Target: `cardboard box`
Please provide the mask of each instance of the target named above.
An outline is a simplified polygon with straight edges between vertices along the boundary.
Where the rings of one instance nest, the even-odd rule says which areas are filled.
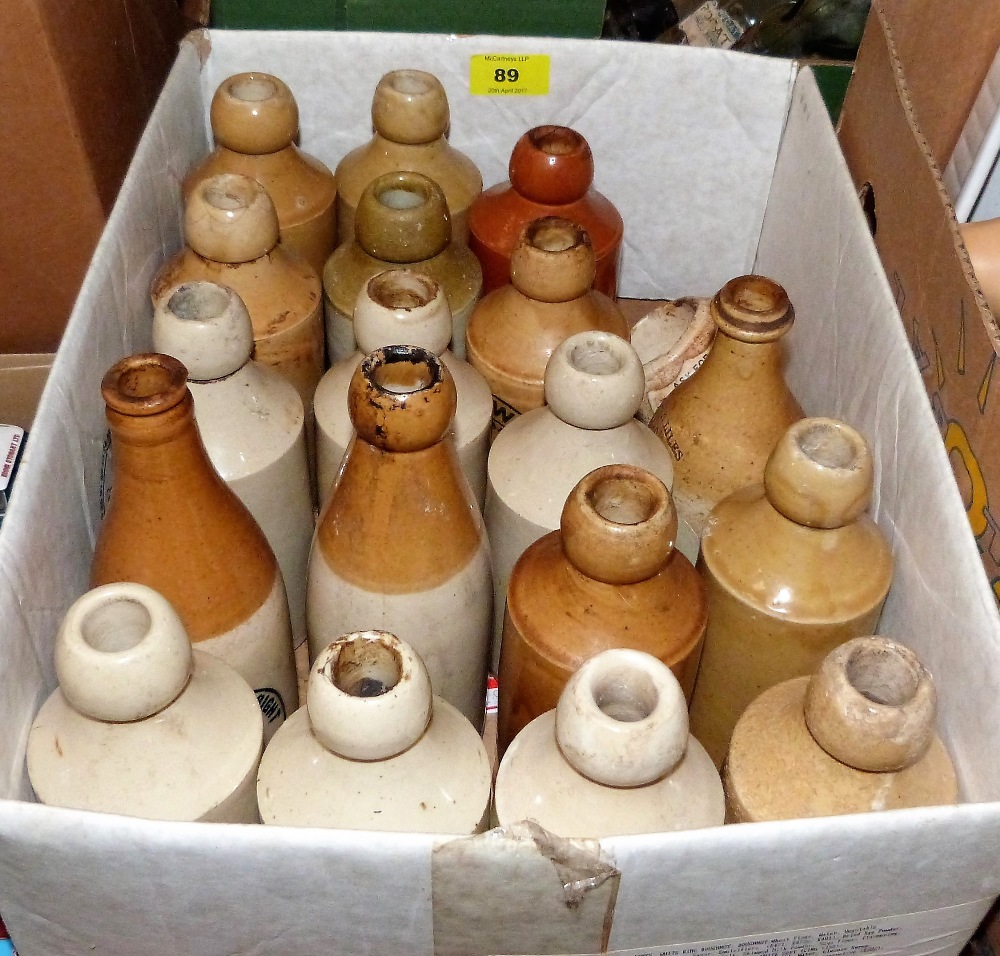
[[[1000,42],[1000,3],[995,0],[957,0],[945,11],[931,0],[875,0],[841,118],[840,139],[855,182],[873,218],[875,240],[951,461],[986,571],[1000,600],[1000,469],[1000,376],[995,375],[1000,332],[972,271],[941,176]]]
[[[0,326],[0,352],[55,351],[106,219],[172,59],[182,30],[175,0],[8,0],[0,42],[0,114],[3,130],[0,160],[4,181],[0,196],[0,299],[5,303]]]
[[[60,350],[36,420],[34,450],[0,537],[0,660],[0,769],[0,908],[22,956],[148,956],[279,952],[287,956],[377,953],[384,956],[623,952],[729,955],[957,954],[1000,890],[1000,694],[1000,622],[903,329],[814,78],[789,62],[712,50],[566,40],[354,34],[216,32],[184,44],[113,212]],[[808,413],[841,416],[870,436],[878,464],[873,513],[892,543],[898,569],[879,629],[910,644],[938,677],[941,701],[939,727],[956,761],[965,801],[962,805],[573,843],[549,839],[532,829],[449,842],[430,836],[201,824],[168,824],[43,807],[33,803],[24,768],[24,744],[34,712],[55,685],[51,646],[61,615],[87,585],[89,559],[100,522],[109,444],[98,385],[109,364],[150,344],[149,279],[180,243],[179,184],[187,168],[208,150],[207,105],[221,78],[250,67],[283,75],[301,103],[302,146],[331,165],[370,134],[369,97],[381,73],[402,66],[430,69],[442,78],[452,104],[452,141],[479,162],[487,184],[504,179],[510,148],[524,129],[542,122],[570,123],[589,138],[597,161],[597,186],[618,204],[626,221],[622,292],[637,299],[710,294],[733,276],[756,269],[785,284],[798,314],[788,342],[788,379]],[[468,90],[470,56],[487,52],[552,58],[548,96],[472,96]]]

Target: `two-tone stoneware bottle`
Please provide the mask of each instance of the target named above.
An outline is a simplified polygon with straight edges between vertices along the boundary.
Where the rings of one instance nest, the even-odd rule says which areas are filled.
[[[249,511],[214,469],[199,435],[184,366],[172,356],[152,353],[126,357],[105,374],[101,387],[111,432],[114,466],[112,495],[96,542],[90,586],[119,582],[141,582],[161,593],[173,605],[194,645],[230,663],[254,689],[265,717],[265,740],[299,704],[288,605],[279,566],[263,532]]]
[[[240,174],[221,174],[201,181],[186,200],[184,218],[185,248],[166,262],[154,278],[151,294],[154,309],[161,305],[178,285],[197,280],[211,281],[232,288],[244,302],[253,322],[255,346],[254,359],[277,370],[296,387],[310,420],[313,394],[324,369],[324,345],[321,283],[315,269],[280,245],[276,209],[261,184]]]
[[[455,240],[444,194],[435,182],[418,172],[402,171],[384,174],[367,183],[358,201],[353,233],[329,258],[323,273],[328,351],[331,363],[349,358],[357,348],[352,313],[358,296],[366,281],[389,268],[404,267],[423,273],[439,284],[445,293],[452,315],[452,349],[464,359],[466,327],[472,311],[481,294],[482,274],[479,262],[465,244]]]
[[[242,302],[232,290],[206,281],[182,284],[157,308],[153,320],[153,340],[156,350],[182,360],[188,371],[188,385],[193,397],[199,431],[213,466],[255,517],[276,556],[286,588],[295,644],[305,641],[305,590],[308,556],[314,527],[313,502],[305,440],[303,403],[294,387],[274,370],[251,360],[253,337],[251,320]]]
[[[481,516],[468,483],[460,469],[449,432],[456,406],[455,381],[436,355],[420,347],[395,345],[374,351],[355,370],[348,393],[349,413],[356,433],[319,521],[310,560],[307,600],[307,620],[311,656],[314,660],[327,644],[348,632],[372,628],[388,630],[412,645],[427,666],[434,692],[455,706],[480,730],[483,726],[492,601],[489,549]]]
[[[675,457],[674,499],[680,516],[700,535],[709,511],[726,496],[762,478],[765,462],[784,430],[804,414],[784,380],[782,339],[794,322],[794,311],[783,288],[765,276],[751,275],[731,279],[714,297],[709,308],[718,330],[708,356],[699,370],[670,393],[659,406],[649,425]]]
[[[259,71],[232,75],[220,84],[213,97],[210,109],[210,121],[216,145],[212,153],[190,171],[182,184],[183,198],[188,199],[202,180],[223,173],[238,173],[254,179],[262,185],[274,204],[279,223],[282,247],[304,259],[319,274],[336,243],[336,183],[333,175],[323,163],[299,149],[295,142],[299,132],[298,105],[289,87],[276,76]]]
[[[37,799],[49,805],[159,820],[258,823],[255,782],[263,744],[262,716],[251,688],[229,665],[192,647],[180,618],[162,594],[135,582],[96,587],[79,598],[68,610],[56,638],[55,665],[60,687],[44,703],[33,723],[27,741],[27,769]]]
[[[508,282],[510,258],[521,231],[528,222],[543,216],[558,216],[575,222],[589,234],[596,258],[595,289],[613,298],[617,295],[618,271],[624,227],[622,217],[612,202],[592,187],[594,175],[594,161],[589,144],[579,132],[565,126],[545,125],[528,130],[516,143],[509,160],[509,180],[485,190],[473,205],[470,214],[470,245],[483,264],[485,293],[490,292]]]
[[[321,502],[326,500],[354,431],[348,412],[348,390],[352,376],[366,354],[388,345],[398,344],[419,346],[437,355],[455,381],[457,408],[453,424],[453,438],[461,466],[481,509],[485,500],[486,466],[492,411],[492,400],[488,385],[474,368],[454,355],[448,347],[452,334],[451,313],[441,287],[426,275],[407,269],[393,269],[379,274],[363,285],[355,305],[353,321],[359,350],[350,358],[335,364],[325,375],[316,391],[315,408],[317,431],[317,479]]]
[[[450,109],[444,87],[434,74],[414,69],[400,69],[385,74],[376,86],[371,111],[374,136],[369,142],[349,152],[337,165],[339,243],[348,242],[354,236],[354,218],[363,192],[370,182],[383,174],[400,171],[417,171],[440,185],[446,199],[455,237],[461,243],[467,243],[469,207],[482,191],[482,178],[477,166],[470,158],[450,145],[447,139],[450,126]]]
[[[267,824],[467,835],[484,829],[489,817],[492,772],[483,741],[465,716],[433,692],[426,668],[411,646],[388,632],[370,630],[343,635],[321,651],[310,671],[306,704],[288,720],[270,744],[260,768],[257,788],[262,820]]]
[[[498,667],[507,586],[515,563],[533,541],[559,528],[563,507],[574,486],[588,473],[605,464],[633,464],[649,470],[670,489],[673,478],[673,460],[660,441],[633,416],[643,396],[644,382],[642,366],[628,341],[607,332],[584,332],[569,337],[554,350],[545,372],[545,405],[518,417],[500,433],[489,454],[485,516],[492,550],[495,591],[493,667]]]
[[[866,512],[873,489],[874,469],[870,448],[862,435],[847,424],[833,419],[803,419],[788,428],[767,460],[763,481],[725,498],[711,511],[703,537],[699,567],[708,588],[709,624],[691,707],[691,729],[721,767],[733,729],[742,712],[762,691],[784,680],[812,674],[829,651],[852,638],[873,633],[892,580],[893,560],[887,541]]]
[[[599,838],[616,835],[672,831],[722,825],[725,813],[723,789],[717,769],[696,739],[689,733],[685,697],[676,679],[664,663],[637,650],[607,650],[586,661],[568,682],[555,709],[535,719],[518,734],[501,761],[494,790],[494,822],[502,827],[529,817],[551,832],[567,838]]]
[[[624,464],[603,466],[587,474],[574,488],[563,506],[560,528],[531,544],[515,565],[508,587],[499,676],[498,750],[501,755],[518,732],[538,715],[555,708],[564,685],[584,661],[609,648],[624,647],[649,653],[671,668],[690,700],[707,621],[707,598],[703,582],[691,562],[674,548],[678,521],[666,485],[646,469]]]
[[[863,636],[848,642],[828,654],[814,675],[785,681],[764,692],[746,710],[735,727],[724,770],[728,822],[738,823],[825,816],[957,803],[959,795],[955,770],[945,747],[935,730],[937,696],[932,676],[910,649],[888,638]]]
[[[628,324],[618,305],[609,297],[593,288],[595,259],[589,236],[579,225],[558,217],[546,217],[529,222],[521,232],[510,258],[509,283],[485,296],[474,308],[467,331],[467,357],[488,382],[494,397],[494,435],[518,415],[544,405],[544,375],[549,358],[560,343],[575,333],[599,329],[628,339]]]

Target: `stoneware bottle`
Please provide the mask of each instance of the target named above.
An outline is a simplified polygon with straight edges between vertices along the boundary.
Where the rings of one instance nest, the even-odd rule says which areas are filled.
[[[678,523],[667,486],[649,471],[632,465],[607,465],[590,472],[574,488],[563,506],[560,529],[532,543],[515,565],[508,589],[499,678],[498,748],[501,756],[511,741],[531,720],[554,708],[567,681],[584,661],[609,648],[622,647],[648,652],[671,668],[688,700],[694,683],[707,620],[706,589],[691,562],[674,548]]]
[[[243,303],[232,290],[209,282],[192,282],[179,286],[156,310],[153,321],[153,338],[155,350],[179,358],[188,369],[189,387],[194,399],[198,428],[213,466],[256,519],[276,556],[286,588],[295,644],[305,641],[305,589],[308,558],[314,526],[312,497],[304,433],[303,403],[294,387],[274,370],[251,360],[253,337],[251,321]]]
[[[577,482],[594,469],[607,464],[630,464],[644,467],[671,488],[673,461],[657,437],[633,417],[643,396],[644,380],[641,364],[628,342],[608,332],[583,332],[566,339],[553,353],[545,373],[545,394],[548,404],[520,416],[502,431],[489,452],[485,515],[492,551],[495,588],[493,667],[497,668],[507,587],[515,562],[535,540],[559,528],[564,504]]]
[[[699,567],[709,591],[709,624],[691,708],[691,729],[721,767],[733,728],[742,711],[765,689],[789,678],[812,675],[828,652],[845,641],[874,631],[892,579],[893,563],[889,547],[875,523],[865,514],[873,488],[872,454],[863,436],[845,423],[828,418],[803,419],[786,430],[768,459],[762,484],[751,485],[725,499],[711,512],[703,537]]]
[[[685,697],[676,679],[665,665],[651,656],[635,650],[617,649],[602,652],[584,663],[568,682],[555,709],[533,720],[514,740],[501,761],[495,785],[494,822],[502,827],[530,817],[550,832],[569,838],[599,838],[617,835],[684,830],[721,825],[725,816],[724,795],[718,772],[697,740],[689,734]]]
[[[313,394],[324,369],[324,337],[320,279],[311,266],[279,245],[278,221],[273,204],[260,183],[239,174],[223,174],[203,180],[193,191],[185,204],[184,229],[187,246],[160,269],[153,282],[151,295],[154,309],[160,306],[178,284],[202,279],[231,287],[244,302],[253,322],[256,360],[277,370],[295,386],[310,417]]]
[[[302,258],[319,274],[336,243],[336,183],[333,175],[323,163],[300,150],[295,143],[299,130],[298,106],[289,87],[278,77],[266,73],[252,72],[230,76],[220,84],[211,102],[210,119],[216,145],[215,150],[188,173],[183,184],[183,194],[186,201],[203,179],[223,173],[238,173],[256,180],[264,187],[274,204],[279,222],[282,247]]]
[[[510,283],[484,297],[474,308],[467,332],[467,357],[487,381],[494,396],[494,433],[498,433],[514,417],[544,404],[544,377],[546,365],[555,348],[572,334],[597,329],[628,339],[628,323],[613,299],[593,289],[594,257],[588,234],[576,224],[555,216],[531,221],[522,232],[510,260]]]
[[[487,384],[473,367],[455,356],[448,347],[452,332],[451,313],[441,287],[429,277],[409,269],[394,269],[378,274],[363,285],[355,305],[353,320],[359,349],[352,357],[336,364],[326,373],[315,393],[315,409],[317,432],[317,476],[321,502],[325,502],[354,431],[348,412],[348,390],[352,376],[366,354],[384,346],[399,344],[420,346],[437,355],[454,379],[457,397],[457,409],[453,425],[453,437],[461,466],[481,509],[485,500],[486,465],[492,410],[492,398]]]
[[[750,705],[736,725],[724,771],[728,822],[736,823],[824,816],[957,803],[959,795],[956,775],[948,753],[934,729],[937,699],[933,678],[912,651],[893,640],[867,636],[852,640],[829,653],[813,676],[791,679],[767,690]]]
[[[348,632],[370,628],[389,630],[415,647],[427,667],[435,693],[454,705],[480,730],[483,724],[491,613],[492,578],[485,530],[470,487],[460,469],[449,432],[456,405],[454,381],[444,365],[430,352],[419,347],[395,345],[371,352],[354,371],[348,395],[350,417],[356,432],[318,525],[310,559],[306,618],[313,660],[327,644]]]
[[[184,366],[172,356],[152,353],[130,356],[115,364],[104,377],[102,390],[111,431],[114,460],[113,493],[97,540],[91,574],[91,586],[123,581],[143,583],[160,592],[174,606],[193,644],[231,664],[255,690],[265,718],[265,741],[297,706],[297,688],[288,608],[284,584],[273,552],[253,516],[213,468],[199,434]]]
[[[994,315],[1000,313],[1000,218],[973,222],[961,223],[959,229],[978,282]]]
[[[322,649],[310,671],[306,705],[291,716],[270,744],[260,768],[257,789],[263,823],[280,825],[468,835],[483,830],[488,822],[492,775],[487,752],[480,736],[463,714],[433,693],[426,668],[411,646],[389,633],[369,630],[344,635]]]
[[[435,182],[417,172],[385,173],[368,183],[359,199],[354,232],[329,258],[323,273],[328,349],[331,363],[349,358],[357,348],[352,318],[356,300],[364,284],[375,275],[390,268],[404,266],[427,275],[442,287],[452,313],[452,346],[455,354],[464,359],[466,329],[471,312],[481,293],[482,273],[479,262],[464,243],[455,241],[443,192]]]
[[[482,177],[474,162],[448,143],[450,112],[446,93],[440,81],[433,74],[413,69],[400,69],[383,75],[376,87],[372,103],[373,138],[368,143],[349,152],[337,166],[339,243],[348,242],[354,235],[354,222],[361,195],[370,182],[383,174],[400,171],[416,171],[432,179],[443,190],[456,239],[464,245],[468,240],[468,208],[482,191]]]
[[[258,823],[255,784],[263,743],[262,717],[252,690],[232,667],[192,647],[180,619],[168,601],[152,589],[132,582],[94,588],[76,601],[67,612],[56,639],[55,664],[60,687],[48,698],[33,722],[27,743],[27,767],[32,786],[42,804],[162,820]]]
[[[782,287],[766,277],[753,275],[734,278],[721,289],[711,302],[711,314],[718,328],[712,347],[701,369],[665,398],[649,424],[675,457],[674,499],[679,513],[700,535],[709,511],[726,496],[751,483],[761,481],[765,462],[779,437],[791,423],[803,417],[803,412],[784,381],[781,339],[793,324],[794,312]]]
[[[509,159],[509,180],[484,191],[470,210],[470,246],[483,264],[485,294],[507,283],[510,259],[522,229],[529,221],[546,216],[559,216],[579,224],[590,236],[596,258],[595,289],[613,298],[617,296],[618,271],[623,233],[623,221],[617,209],[605,196],[593,189],[594,161],[589,145],[581,134],[568,127],[546,125],[531,129],[518,140]]]

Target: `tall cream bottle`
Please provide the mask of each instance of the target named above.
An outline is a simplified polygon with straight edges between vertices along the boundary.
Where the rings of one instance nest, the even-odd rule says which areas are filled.
[[[194,399],[198,428],[213,466],[254,516],[276,556],[286,588],[295,644],[305,641],[305,593],[307,562],[314,526],[311,486],[305,441],[303,405],[295,388],[275,371],[252,360],[253,336],[251,320],[242,302],[232,290],[212,283],[196,281],[179,286],[156,310],[153,321],[153,347],[182,361],[188,369],[188,386]]]
[[[348,390],[352,376],[366,354],[384,346],[399,344],[420,346],[437,355],[455,380],[457,408],[453,425],[453,437],[461,466],[481,509],[485,500],[486,464],[493,402],[488,386],[476,370],[458,357],[447,347],[452,335],[451,313],[441,287],[426,275],[407,269],[393,269],[379,274],[363,285],[354,308],[354,324],[359,350],[350,358],[335,364],[325,375],[316,391],[315,408],[317,431],[317,481],[321,503],[325,502],[354,431],[348,412]]]
[[[311,552],[307,593],[307,619],[311,656],[314,660],[327,644],[351,630],[387,629],[413,646],[427,666],[434,692],[459,709],[479,730],[483,726],[492,593],[489,552],[484,526],[469,485],[461,471],[449,432],[456,405],[454,382],[446,367],[429,350],[397,344],[374,351],[355,369],[348,396],[350,414],[356,433],[321,516]]]

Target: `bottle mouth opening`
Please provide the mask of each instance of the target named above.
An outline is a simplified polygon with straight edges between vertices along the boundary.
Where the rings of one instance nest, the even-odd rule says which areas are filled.
[[[842,470],[852,469],[856,465],[859,453],[856,445],[842,429],[831,423],[814,423],[803,429],[796,437],[796,444],[804,456],[823,468]]]
[[[225,312],[229,304],[229,296],[225,289],[213,283],[205,282],[194,282],[180,285],[168,300],[168,311],[182,321],[194,321],[203,322],[218,318]]]
[[[140,602],[131,598],[115,598],[90,610],[83,616],[80,626],[82,637],[91,648],[102,653],[117,653],[130,650],[142,642],[148,634],[152,625],[152,618],[147,608]]]
[[[588,341],[574,346],[571,350],[568,358],[571,365],[579,371],[589,375],[600,376],[614,375],[622,370],[624,364],[621,358],[607,343],[599,341]]]
[[[546,125],[534,128],[528,134],[531,143],[538,149],[547,154],[555,156],[567,155],[578,152],[584,147],[585,141],[581,134],[568,127]]]
[[[584,240],[583,230],[576,224],[558,217],[543,217],[533,222],[527,227],[526,234],[527,242],[532,246],[543,251],[556,253],[564,252],[582,244]]]
[[[416,188],[405,188],[400,185],[380,190],[377,194],[377,199],[380,204],[390,209],[397,210],[407,210],[414,209],[424,204],[428,197]]]
[[[229,83],[228,90],[231,96],[237,100],[253,103],[263,102],[276,96],[278,91],[277,86],[272,78],[255,75],[251,75],[235,79]]]
[[[376,350],[362,361],[361,372],[377,389],[392,394],[412,394],[431,388],[442,381],[442,367],[434,354],[420,347],[404,345],[392,345]]]
[[[395,310],[414,310],[429,305],[437,297],[437,286],[430,278],[407,270],[394,270],[376,275],[368,284],[368,296],[377,304],[385,308]]]
[[[393,72],[389,81],[391,88],[398,93],[409,96],[426,94],[432,91],[435,85],[431,77],[422,71],[408,70],[399,70]]]
[[[657,511],[658,501],[652,490],[634,480],[626,478],[608,478],[598,482],[586,497],[596,513],[610,523],[633,526],[650,520]]]
[[[335,686],[348,696],[368,698],[381,696],[389,692],[399,684],[403,676],[403,668],[401,656],[397,650],[377,639],[365,638],[355,638],[344,643],[340,649],[329,676]]]
[[[591,691],[595,705],[603,714],[612,720],[623,723],[636,723],[649,717],[655,710],[659,701],[659,693],[651,677],[643,671],[625,668],[596,676],[591,685]]]
[[[254,197],[249,185],[241,182],[234,177],[226,177],[222,182],[216,181],[207,184],[203,190],[203,196],[206,203],[213,208],[226,212],[248,209],[251,205]]]
[[[913,700],[917,692],[921,676],[917,666],[892,647],[863,646],[855,650],[848,659],[845,666],[846,678],[856,691],[868,700],[876,704],[895,707],[903,706]]]

